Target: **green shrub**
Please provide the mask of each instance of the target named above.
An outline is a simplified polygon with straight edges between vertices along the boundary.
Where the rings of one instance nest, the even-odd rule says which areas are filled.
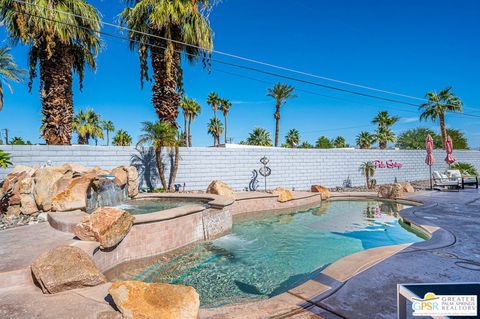
[[[452,169],[460,170],[460,171],[462,175],[472,176],[476,176],[479,174],[478,173],[475,167],[471,164],[463,162],[458,162],[453,164],[449,167]]]
[[[7,168],[9,166],[13,165],[10,158],[10,154],[2,151],[0,149],[0,168]]]

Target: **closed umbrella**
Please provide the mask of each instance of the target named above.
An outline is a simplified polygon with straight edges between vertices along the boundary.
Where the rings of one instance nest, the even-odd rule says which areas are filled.
[[[429,133],[426,138],[426,149],[427,155],[425,161],[425,163],[429,166],[430,178],[430,189],[433,189],[432,180],[432,175],[431,168],[432,166],[435,162],[435,160],[433,156],[433,139]]]
[[[447,136],[447,138],[445,142],[445,148],[447,155],[445,159],[445,162],[449,165],[453,164],[456,160],[452,153],[453,153],[453,144],[452,140],[450,136]]]

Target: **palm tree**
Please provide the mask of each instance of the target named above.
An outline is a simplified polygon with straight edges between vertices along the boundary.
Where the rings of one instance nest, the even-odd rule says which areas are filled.
[[[356,143],[360,148],[361,149],[369,149],[374,142],[375,144],[376,139],[375,135],[368,133],[370,132],[365,131],[361,131],[357,136],[356,139]]]
[[[10,138],[9,144],[12,145],[30,145],[33,144],[29,141],[26,141],[26,142],[20,137],[16,136],[11,139]]]
[[[332,141],[334,148],[343,148],[348,147],[346,143],[346,141],[344,137],[342,136],[338,136]]]
[[[113,139],[112,144],[116,146],[130,146],[132,142],[132,137],[124,130],[121,129],[117,131]]]
[[[105,120],[103,121],[102,122],[102,126],[103,130],[105,130],[107,134],[107,146],[109,146],[109,133],[115,131],[115,128],[113,122],[109,120]]]
[[[10,48],[6,47],[2,47],[0,50],[0,112],[3,107],[4,98],[3,89],[3,82],[7,86],[13,95],[13,90],[9,81],[18,82],[24,81],[23,80],[24,75],[26,75],[26,71],[17,66],[11,54],[9,54]]]
[[[451,86],[440,91],[438,94],[434,92],[429,92],[425,95],[428,101],[419,107],[424,110],[420,117],[421,120],[425,120],[430,119],[434,122],[439,118],[442,141],[442,147],[444,147],[447,135],[446,131],[445,118],[445,114],[448,112],[462,112],[463,103],[461,101],[455,94],[451,92]]]
[[[241,142],[241,144],[253,145],[260,146],[272,146],[272,141],[270,135],[270,133],[266,130],[262,128],[255,128],[249,135],[249,136],[246,141],[247,142]]]
[[[143,130],[144,134],[140,136],[140,139],[136,146],[148,143],[152,145],[155,151],[157,167],[162,185],[163,189],[166,191],[173,192],[174,184],[178,168],[179,158],[179,149],[177,137],[177,131],[176,127],[168,122],[156,121],[158,122],[144,122],[142,130]],[[170,173],[168,185],[166,181],[163,159],[163,151],[165,148],[169,151],[170,161],[171,159],[170,168]]]
[[[220,144],[220,137],[223,131],[223,124],[216,118],[212,118],[209,123],[208,126],[208,133],[213,136],[214,142],[214,146],[216,146]]]
[[[275,140],[275,146],[278,147],[279,132],[280,110],[281,106],[286,104],[288,99],[298,97],[294,93],[294,87],[286,84],[276,83],[273,88],[269,88],[267,92],[267,96],[274,98],[276,102],[276,110],[274,114],[274,117],[276,121]]]
[[[131,8],[126,8],[120,15],[121,22],[132,30],[129,34],[131,50],[138,49],[140,60],[140,77],[142,88],[144,80],[150,80],[149,75],[148,57],[150,53],[154,84],[152,88],[153,92],[152,102],[159,117],[160,121],[164,121],[176,126],[176,119],[178,115],[178,107],[180,100],[180,94],[183,90],[183,72],[181,66],[182,52],[186,53],[185,57],[192,63],[202,58],[208,58],[208,54],[213,47],[212,34],[208,18],[211,6],[211,1],[205,0],[171,0],[167,1],[151,0],[127,0],[135,6]]]
[[[199,103],[195,100],[191,98],[184,96],[181,103],[181,107],[183,111],[185,131],[183,136],[185,143],[187,147],[192,147],[191,124],[194,120],[201,112],[201,107]]]
[[[221,98],[214,92],[210,92],[207,99],[207,104],[209,104],[211,106],[214,113],[214,119],[216,119],[216,113],[220,104],[221,104]]]
[[[98,138],[103,139],[103,129],[99,114],[95,113],[91,108],[86,111],[81,110],[78,114],[76,114],[73,120],[73,130],[77,133],[78,137],[78,144],[89,144],[90,138],[96,139]]]
[[[375,173],[375,165],[370,161],[366,162],[364,162],[360,165],[359,170],[366,179],[366,186],[369,190],[371,188],[370,177],[373,177]]]
[[[291,129],[287,134],[285,137],[286,141],[286,146],[290,148],[296,148],[300,143],[300,138],[299,131],[295,129]]]
[[[59,0],[27,2],[18,2],[11,0],[0,0],[0,18],[6,27],[12,40],[29,46],[30,78],[29,87],[31,91],[33,78],[37,76],[37,64],[39,64],[40,78],[40,95],[42,104],[43,124],[42,136],[48,144],[69,145],[71,139],[74,108],[73,103],[72,82],[73,72],[77,73],[79,77],[81,90],[84,76],[85,64],[95,69],[95,58],[101,45],[99,36],[100,24],[99,14],[95,7],[83,0],[59,1]]]
[[[383,150],[387,148],[388,142],[396,142],[396,137],[394,133],[391,128],[400,118],[396,116],[390,116],[388,111],[380,111],[377,115],[372,121],[373,124],[377,124],[377,128],[375,136],[379,144],[379,148]]]
[[[230,110],[230,108],[232,105],[232,104],[229,100],[225,99],[222,98],[220,101],[220,107],[219,109],[223,112],[224,118],[224,143],[227,144],[227,117]]]

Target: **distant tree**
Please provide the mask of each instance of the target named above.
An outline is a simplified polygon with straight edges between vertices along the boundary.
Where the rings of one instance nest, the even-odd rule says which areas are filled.
[[[285,137],[286,141],[286,147],[290,148],[294,148],[298,146],[300,143],[300,138],[299,131],[295,129],[291,129],[287,134]]]
[[[13,137],[9,142],[10,145],[30,145],[33,144],[29,141],[24,142],[23,138],[19,137],[15,136],[17,137]]]
[[[212,135],[214,142],[213,146],[216,146],[220,144],[220,137],[223,131],[223,124],[217,119],[219,118],[211,118],[209,123],[208,126],[208,134]]]
[[[132,137],[124,130],[121,129],[117,131],[113,139],[112,144],[116,146],[130,146],[132,142]]]
[[[189,147],[193,146],[192,145],[191,124],[200,113],[201,111],[201,107],[199,103],[195,99],[184,96],[181,101],[180,105],[183,111],[184,121],[184,133],[183,137],[185,146]]]
[[[468,141],[463,131],[461,131],[457,129],[446,129],[446,134],[452,138],[453,145],[454,149],[469,149]]]
[[[90,138],[95,139],[99,138],[102,139],[103,137],[103,130],[102,125],[99,114],[95,112],[90,108],[85,111],[81,110],[80,112],[76,114],[73,120],[73,130],[77,133],[78,137],[78,144],[89,144]]]
[[[9,81],[16,82],[22,82],[24,77],[27,73],[26,71],[17,66],[11,54],[9,54],[10,48],[6,47],[2,47],[0,50],[0,112],[3,107],[4,96],[3,91],[3,84],[5,84],[9,89],[12,94],[13,90]]]
[[[345,138],[341,136],[339,136],[335,138],[332,143],[335,148],[343,148],[348,147],[346,143]]]
[[[460,170],[461,174],[465,176],[477,176],[478,174],[477,170],[476,170],[475,166],[469,163],[461,162],[456,162],[450,166],[450,169]]]
[[[272,139],[271,141],[270,133],[266,130],[262,128],[255,128],[249,135],[245,142],[241,142],[241,144],[251,145],[262,146],[272,146]]]
[[[445,114],[448,112],[462,112],[463,103],[461,101],[456,95],[451,92],[451,87],[439,91],[438,95],[436,92],[429,92],[425,95],[428,101],[419,107],[424,110],[420,117],[420,120],[425,120],[429,119],[433,121],[439,120],[440,124],[440,128],[442,140],[442,148],[445,142],[447,133],[446,129],[445,118]]]
[[[390,129],[400,118],[396,116],[390,116],[388,111],[380,111],[377,115],[372,121],[373,124],[377,124],[377,128],[375,136],[379,144],[379,149],[386,149],[389,142],[395,142],[396,138],[395,133]]]
[[[110,142],[110,138],[109,133],[115,131],[115,128],[113,122],[108,120],[104,120],[103,122],[102,120],[102,129],[106,131],[107,139],[107,146],[109,146]]]
[[[359,133],[356,138],[356,143],[360,148],[361,149],[368,149],[375,143],[376,139],[375,135],[370,133],[366,131],[363,131]]]
[[[221,99],[216,92],[212,92],[208,94],[207,103],[208,104],[211,106],[214,113],[214,119],[217,119],[216,113],[219,107],[221,102]]]
[[[425,143],[427,135],[430,134],[433,139],[435,148],[441,148],[441,137],[436,134],[433,130],[426,128],[415,128],[402,132],[399,136],[396,143],[396,147],[401,149],[412,150],[416,149],[417,150],[425,149]]]
[[[320,136],[316,142],[316,143],[315,147],[317,148],[326,149],[333,148],[333,145],[331,141],[325,136]]]
[[[310,149],[315,148],[313,147],[315,146],[310,143],[306,141],[305,141],[299,145],[298,148],[306,149]]]
[[[232,104],[229,100],[225,99],[222,98],[220,101],[220,109],[223,113],[224,117],[224,143],[227,144],[227,120],[228,114],[232,105]]]
[[[288,99],[297,97],[297,95],[293,93],[295,89],[294,87],[289,85],[280,83],[276,83],[273,88],[269,88],[266,95],[271,97],[275,100],[276,104],[275,106],[276,108],[274,116],[276,122],[275,139],[275,147],[278,147],[279,134],[280,112],[281,106],[285,105]]]

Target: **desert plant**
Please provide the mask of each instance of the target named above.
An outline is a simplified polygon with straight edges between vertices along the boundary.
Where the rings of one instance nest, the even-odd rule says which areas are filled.
[[[10,138],[9,144],[12,145],[30,145],[33,144],[29,141],[24,141],[23,138],[16,136],[11,139]]]
[[[374,176],[375,172],[375,165],[370,161],[366,161],[368,162],[364,162],[360,165],[359,170],[366,179],[366,186],[369,190],[371,187],[371,185],[370,178]]]
[[[11,161],[10,154],[5,152],[1,150],[0,151],[0,168],[6,168],[9,166],[13,165]]]
[[[220,101],[220,109],[223,113],[224,117],[224,144],[227,144],[227,120],[228,114],[232,105],[232,104],[229,100],[225,99],[222,98]]]
[[[465,176],[477,176],[478,174],[477,170],[476,169],[472,164],[463,162],[456,162],[450,166],[450,169],[459,170],[460,170],[461,174]]]
[[[375,137],[379,144],[379,149],[386,149],[389,142],[396,142],[396,137],[394,133],[390,128],[400,119],[396,116],[390,116],[388,111],[380,111],[372,121],[373,124],[377,124],[377,129],[375,135]]]
[[[214,144],[212,145],[216,146],[220,144],[220,137],[223,131],[223,124],[217,119],[219,118],[211,118],[207,128],[208,130],[208,134],[212,135]]]
[[[339,136],[335,138],[332,143],[335,148],[343,148],[348,147],[346,143],[345,137]]]

